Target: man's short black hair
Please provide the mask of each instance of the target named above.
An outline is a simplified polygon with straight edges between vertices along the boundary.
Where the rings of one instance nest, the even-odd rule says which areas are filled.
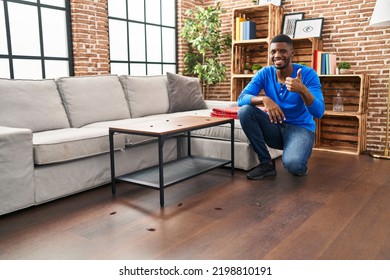
[[[276,36],[272,39],[271,43],[278,43],[282,42],[286,43],[292,47],[293,45],[291,38],[289,36],[282,34]]]

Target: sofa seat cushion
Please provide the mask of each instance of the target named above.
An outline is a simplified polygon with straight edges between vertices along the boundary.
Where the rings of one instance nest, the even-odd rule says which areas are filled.
[[[81,127],[87,124],[102,121],[130,118],[130,114],[128,109],[124,92],[117,76],[115,75],[104,75],[100,76],[67,77],[59,78],[57,81],[58,87],[61,95],[72,127]]]
[[[167,83],[167,79],[165,75],[149,76],[137,76],[122,75],[119,78],[126,96],[132,119],[135,118],[152,115],[167,113],[169,109],[169,103]]]
[[[33,145],[34,163],[39,165],[63,162],[87,157],[109,152],[109,143],[108,130],[106,129],[68,128],[67,129],[53,130],[35,133],[33,135]],[[115,149],[123,149],[125,146],[125,137],[122,135],[114,135],[114,145]]]
[[[0,125],[3,126],[18,128],[27,128],[34,132],[65,128],[69,128],[69,122],[56,84],[54,80],[18,80],[0,79]]]

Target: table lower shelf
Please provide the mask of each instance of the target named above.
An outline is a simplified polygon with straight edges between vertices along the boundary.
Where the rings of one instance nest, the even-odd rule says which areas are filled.
[[[213,169],[231,163],[231,161],[227,160],[212,158],[193,156],[187,157],[164,163],[163,167],[164,181],[164,187],[167,187],[171,185]],[[157,165],[152,167],[141,170],[116,177],[116,180],[123,181],[159,189],[160,188],[159,171],[159,166]]]

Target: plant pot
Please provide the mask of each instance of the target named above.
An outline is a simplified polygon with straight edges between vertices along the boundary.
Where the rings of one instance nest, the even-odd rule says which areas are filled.
[[[249,74],[249,70],[244,70],[244,74]]]
[[[253,70],[253,74],[256,74],[258,71],[259,70]]]
[[[349,73],[349,69],[340,68],[339,70],[339,74],[348,74]]]

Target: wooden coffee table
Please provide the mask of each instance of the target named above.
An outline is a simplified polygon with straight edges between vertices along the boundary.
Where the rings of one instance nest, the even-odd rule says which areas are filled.
[[[171,117],[159,120],[149,120],[145,119],[145,122],[139,123],[125,127],[109,127],[109,134],[111,173],[112,194],[115,194],[116,190],[115,181],[123,181],[153,188],[160,190],[160,206],[164,207],[164,189],[169,186],[184,180],[216,168],[229,164],[231,165],[231,174],[234,174],[234,118],[223,118],[199,116],[182,116],[180,117]],[[115,158],[113,136],[116,133],[132,134],[145,136],[156,137],[158,141],[158,165],[147,168],[116,177],[115,172]],[[191,154],[191,131],[221,125],[224,124],[231,124],[231,159],[229,160],[207,157],[195,156]],[[181,134],[187,137],[187,156],[168,162],[164,162],[163,157],[163,151],[164,143],[167,139]]]

